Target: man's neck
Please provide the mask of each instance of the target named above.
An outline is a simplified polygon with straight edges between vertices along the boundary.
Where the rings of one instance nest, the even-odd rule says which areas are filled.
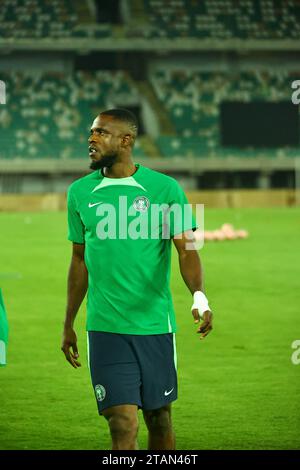
[[[110,168],[106,167],[103,168],[102,172],[105,177],[112,178],[122,178],[131,176],[136,172],[137,168],[134,164],[132,160],[128,162],[117,162],[111,167]]]

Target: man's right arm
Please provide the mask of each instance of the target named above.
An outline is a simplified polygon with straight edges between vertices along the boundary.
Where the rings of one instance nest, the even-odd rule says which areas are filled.
[[[79,367],[80,363],[77,360],[79,356],[77,346],[77,338],[73,327],[75,319],[81,304],[86,294],[88,283],[88,274],[84,259],[84,255],[85,245],[83,244],[73,243],[73,252],[68,277],[67,302],[66,314],[64,324],[62,344],[61,348],[65,355],[68,362],[75,368]],[[73,352],[69,351],[72,347]]]

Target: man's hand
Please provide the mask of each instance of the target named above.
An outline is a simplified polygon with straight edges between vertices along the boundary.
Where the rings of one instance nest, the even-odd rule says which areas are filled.
[[[68,362],[75,368],[81,367],[81,365],[78,361],[79,353],[78,354],[77,343],[77,337],[75,332],[72,327],[65,327],[63,333],[62,345],[61,350],[63,351]],[[71,347],[73,352],[69,351]]]
[[[200,340],[203,340],[210,332],[213,329],[212,322],[213,315],[211,311],[207,310],[207,311],[203,313],[202,318],[203,316],[203,323],[202,323],[196,333],[200,333]],[[193,318],[194,316],[195,323],[199,323],[200,319],[200,317],[198,309],[193,309],[192,312]]]

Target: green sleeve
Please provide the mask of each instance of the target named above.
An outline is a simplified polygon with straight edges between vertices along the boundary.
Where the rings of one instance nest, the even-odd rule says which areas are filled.
[[[170,233],[171,237],[173,237],[188,230],[194,230],[198,227],[192,211],[192,206],[190,205],[184,192],[180,185],[176,181],[171,191],[169,204],[170,210]]]
[[[68,194],[67,202],[68,212],[68,239],[74,243],[85,244],[85,236],[84,238],[85,230],[80,215],[78,211],[75,199],[71,189],[69,189]]]
[[[0,290],[0,366],[5,366],[7,362],[6,359],[6,351],[8,340],[8,324],[5,307],[4,304],[1,292],[1,288]]]
[[[5,341],[3,342],[7,343],[8,337],[8,324],[7,320],[5,307],[2,295],[1,288],[0,291],[0,340]]]

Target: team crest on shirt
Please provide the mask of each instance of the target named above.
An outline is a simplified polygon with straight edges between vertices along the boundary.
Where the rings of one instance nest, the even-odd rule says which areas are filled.
[[[99,384],[95,386],[95,394],[98,402],[99,400],[100,402],[104,400],[106,396],[106,392],[105,387]]]
[[[148,198],[144,196],[139,196],[134,199],[133,204],[134,209],[140,212],[146,212],[148,209],[150,205],[150,202]]]

